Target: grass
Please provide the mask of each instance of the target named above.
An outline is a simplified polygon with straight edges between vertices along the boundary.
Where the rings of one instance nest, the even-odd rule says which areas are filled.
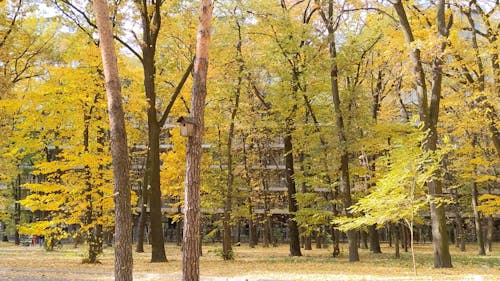
[[[201,274],[208,280],[387,280],[391,279],[420,280],[500,280],[500,253],[495,251],[485,256],[478,256],[475,245],[467,245],[467,252],[461,252],[452,245],[451,249],[454,269],[433,269],[432,245],[428,244],[417,244],[415,248],[418,274],[417,278],[413,277],[411,255],[402,251],[400,260],[394,258],[393,249],[386,246],[382,247],[383,254],[370,254],[368,250],[360,249],[361,262],[349,263],[347,257],[347,246],[345,245],[339,258],[331,258],[331,249],[314,249],[310,251],[302,251],[304,257],[288,257],[288,245],[268,248],[258,247],[251,249],[245,245],[233,248],[235,255],[235,261],[222,261],[219,255],[221,244],[204,245],[201,261]],[[80,263],[84,257],[85,246],[75,249],[70,245],[65,245],[63,249],[49,253],[38,247],[15,246],[10,243],[0,243],[0,270],[20,273],[27,275],[36,273],[35,269],[48,275],[64,275],[70,280],[112,280],[113,264],[113,253],[111,248],[106,248],[100,260],[103,264],[92,265]],[[150,249],[146,246],[146,253],[134,253],[134,266],[135,280],[179,280],[182,270],[182,255],[180,247],[169,244],[165,247],[169,263],[150,263]],[[500,243],[496,243],[494,250],[500,248]]]

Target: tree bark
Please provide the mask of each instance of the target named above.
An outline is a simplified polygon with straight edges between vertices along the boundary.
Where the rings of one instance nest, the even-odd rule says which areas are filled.
[[[151,262],[166,262],[167,260],[165,252],[162,222],[161,205],[160,174],[160,131],[161,129],[157,114],[155,81],[156,71],[156,64],[155,57],[157,40],[161,24],[161,14],[160,9],[163,2],[157,1],[149,6],[146,1],[138,2],[137,5],[140,11],[142,24],[143,41],[141,45],[144,85],[145,93],[148,100],[147,118],[148,126],[148,141],[150,168],[149,180],[151,188],[150,193],[150,228],[152,251]]]
[[[287,123],[287,130],[284,139],[285,163],[285,173],[287,189],[287,195],[289,206],[288,224],[290,243],[290,256],[302,256],[300,245],[299,231],[298,226],[293,214],[298,211],[298,205],[295,197],[296,191],[294,176],[294,163],[293,154],[292,135],[292,131],[290,123],[293,122],[289,120]]]
[[[316,241],[316,247],[317,249],[321,249],[323,244],[322,245],[323,240],[323,236],[319,230],[316,234],[315,243]]]
[[[439,0],[437,4],[437,13],[438,37],[442,42],[440,48],[440,53],[433,58],[432,65],[432,85],[430,107],[428,104],[425,74],[422,65],[422,61],[419,48],[412,48],[410,51],[410,56],[414,64],[415,82],[418,99],[418,104],[420,120],[423,125],[423,130],[429,130],[425,143],[425,150],[434,152],[437,148],[437,126],[441,93],[443,59],[442,55],[446,47],[446,40],[449,31],[450,23],[446,24],[445,17],[445,5],[444,0]],[[431,220],[434,254],[434,268],[445,268],[452,267],[449,245],[444,206],[432,200],[430,204]],[[398,17],[408,45],[412,45],[415,40],[402,1],[398,0],[393,5]],[[433,179],[427,183],[429,190],[429,194],[436,199],[442,196],[442,182],[438,179]]]
[[[392,247],[392,228],[394,228],[390,225],[392,224],[388,224],[386,228],[387,232],[386,231],[387,235],[387,236],[389,247]]]
[[[370,243],[370,252],[373,253],[377,254],[382,253],[381,250],[379,237],[378,232],[375,225],[372,225],[368,226],[369,239]]]
[[[346,216],[350,217],[351,215],[348,209],[352,204],[349,171],[349,157],[347,145],[348,144],[344,126],[343,116],[341,108],[340,92],[338,82],[338,67],[336,61],[337,56],[335,38],[336,27],[333,21],[334,17],[333,12],[333,0],[328,1],[328,12],[327,16],[321,9],[320,11],[322,19],[328,30],[328,35],[329,52],[331,61],[330,70],[330,77],[331,91],[339,141],[340,151],[340,160],[341,164],[340,169],[341,173],[340,180],[340,186],[343,196],[344,212]],[[349,262],[359,261],[359,257],[357,243],[357,230],[349,230],[347,234],[349,246]]]
[[[14,241],[15,245],[20,245],[20,235],[18,229],[21,219],[21,206],[19,202],[20,199],[21,201],[21,176],[22,175],[18,174],[17,178],[13,185],[14,191],[14,197],[15,201],[14,208],[14,227],[15,225]]]
[[[491,253],[493,251],[494,225],[494,220],[492,215],[490,215],[486,217],[487,223],[487,233],[486,237],[487,251]]]
[[[471,189],[473,213],[474,213],[474,220],[475,226],[476,236],[478,247],[478,254],[481,255],[486,255],[485,248],[483,233],[481,221],[481,214],[479,210],[477,209],[478,205],[478,199],[477,184],[474,182],[472,185]]]
[[[200,0],[200,12],[196,48],[196,56],[194,66],[190,117],[195,121],[193,136],[188,137],[186,153],[186,181],[184,205],[185,211],[183,243],[183,275],[182,279],[185,281],[198,281],[200,276],[199,269],[200,245],[200,180],[202,148],[202,141],[204,130],[204,114],[205,102],[207,91],[207,77],[209,57],[210,32],[212,15],[212,0]]]
[[[366,231],[362,230],[360,230],[360,234],[359,248],[364,249],[368,249],[368,233]]]
[[[159,157],[160,153],[160,128],[157,120],[155,99],[155,94],[151,92],[148,96],[149,105],[148,110],[148,137],[150,161],[151,168],[149,178],[151,187],[149,200],[150,202],[150,220],[151,230],[150,228],[152,251],[151,262],[166,262],[167,260],[164,247],[164,242],[162,222],[161,205],[160,174],[160,161]],[[154,70],[146,71],[147,68],[145,64],[145,77],[150,77],[154,76]],[[146,80],[151,80],[154,78],[145,78],[145,84],[151,83],[150,87],[154,87],[154,82]],[[146,93],[150,91],[146,85]],[[145,55],[145,61],[147,56]]]
[[[223,225],[223,251],[222,255],[224,260],[233,260],[232,245],[232,239],[231,218],[233,199],[234,182],[233,159],[233,140],[235,133],[235,127],[236,117],[238,113],[243,77],[244,67],[242,53],[242,43],[241,28],[237,19],[236,21],[238,34],[238,42],[236,46],[237,53],[238,55],[237,60],[239,64],[237,83],[234,98],[235,99],[233,107],[231,111],[230,125],[228,134],[226,155],[227,161],[227,183],[225,195]]]
[[[128,281],[133,279],[132,274],[133,263],[132,260],[132,249],[131,194],[129,184],[129,169],[127,143],[124,115],[121,98],[121,89],[118,71],[117,58],[114,47],[112,28],[109,18],[109,9],[106,0],[94,0],[93,4],[100,40],[100,46],[105,76],[110,128],[111,152],[113,161],[114,191],[115,215],[115,268],[114,272],[115,280],[120,281]]]
[[[399,259],[400,257],[400,251],[399,247],[400,243],[400,228],[399,223],[395,223],[393,227],[391,227],[393,231],[394,235],[394,243],[395,253],[395,257]]]
[[[456,240],[457,245],[460,249],[460,251],[465,252],[466,250],[465,239],[464,226],[464,222],[461,213],[458,198],[458,193],[455,189],[455,191],[453,194],[455,202],[456,202],[454,207],[455,215],[455,226],[457,231]]]
[[[4,222],[0,222],[3,233],[2,231],[2,237],[1,241],[3,242],[7,242],[9,241],[8,238],[6,228],[7,227],[5,223]]]
[[[150,164],[149,163],[149,153],[148,153],[146,165],[146,169],[144,177],[144,180],[141,191],[141,213],[139,219],[138,234],[138,238],[136,246],[136,253],[140,253],[144,252],[144,237],[146,224],[148,216],[147,211],[147,207],[149,199],[149,177],[150,173],[149,168]]]

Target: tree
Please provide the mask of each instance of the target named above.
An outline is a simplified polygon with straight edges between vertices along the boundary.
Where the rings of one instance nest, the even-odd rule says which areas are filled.
[[[179,82],[172,93],[162,114],[158,117],[159,106],[163,104],[160,100],[158,94],[158,65],[157,61],[159,37],[162,26],[162,8],[166,1],[143,1],[133,0],[132,3],[139,13],[142,40],[138,38],[134,31],[131,32],[133,37],[138,41],[141,51],[137,51],[134,45],[126,41],[123,36],[114,35],[114,38],[118,41],[141,62],[143,70],[143,79],[145,95],[148,102],[147,112],[148,140],[147,167],[147,181],[143,182],[142,188],[150,187],[149,194],[152,247],[151,262],[166,262],[167,260],[165,252],[161,208],[160,167],[160,137],[161,131],[167,120],[171,110],[180,93],[187,78],[193,67],[193,63],[189,64]],[[92,31],[96,26],[85,10],[73,1],[67,0],[52,0],[77,26],[92,37]],[[119,4],[127,3],[118,1],[113,10],[113,20],[122,19],[119,15],[120,8]],[[123,27],[123,21],[118,21],[112,26]],[[64,4],[72,12],[68,12],[60,4]],[[173,36],[176,41],[179,37]],[[138,249],[142,248],[140,243]],[[192,59],[188,55],[188,60]],[[140,218],[145,219],[145,215]]]
[[[338,139],[340,143],[341,150],[340,161],[340,168],[341,172],[340,179],[340,188],[343,194],[344,214],[350,216],[348,209],[352,204],[349,165],[348,141],[345,129],[344,118],[341,107],[340,92],[338,82],[339,76],[337,62],[336,63],[337,54],[335,38],[335,34],[338,24],[334,21],[335,19],[333,12],[334,10],[334,4],[333,0],[329,0],[328,3],[328,11],[326,14],[321,8],[320,12],[324,25],[327,27],[329,51],[331,61],[330,74],[330,81],[333,104],[337,129]],[[359,261],[356,232],[355,230],[349,230],[347,234],[349,242],[349,261]]]
[[[209,50],[212,15],[212,0],[201,0],[195,59],[193,71],[193,84],[191,102],[191,111],[190,116],[194,122],[194,130],[193,135],[188,137],[186,152],[186,181],[184,205],[185,212],[183,242],[183,280],[188,281],[195,281],[199,280],[200,231],[200,177],[202,149],[202,141],[204,130],[204,114],[205,102],[207,91],[207,77],[209,58]]]
[[[107,95],[110,127],[111,147],[111,152],[113,160],[114,188],[115,218],[115,280],[123,281],[132,280],[132,239],[131,235],[132,231],[131,218],[131,196],[129,184],[129,170],[127,140],[124,116],[121,98],[121,90],[117,62],[117,58],[114,47],[113,36],[111,25],[109,18],[109,9],[106,0],[94,0],[94,11],[99,32],[100,46],[102,56]]]
[[[0,138],[0,150],[2,157],[0,161],[0,181],[4,183],[9,182],[18,182],[20,172],[17,166],[31,151],[28,147],[23,153],[19,154],[10,140],[19,124],[17,108],[19,104],[11,101],[16,97],[15,92],[36,78],[42,77],[45,71],[43,66],[54,49],[52,44],[58,25],[50,20],[40,23],[34,11],[35,4],[26,1],[19,0],[15,1],[3,1],[0,6],[0,68],[2,73],[0,80],[0,128],[3,132]],[[18,225],[20,221],[21,206],[16,202],[12,213],[15,236],[15,243],[19,243]],[[13,184],[14,193],[17,197],[11,199],[19,200],[21,185]],[[11,200],[6,197],[6,201]],[[8,197],[8,194],[2,194]]]
[[[353,229],[376,224],[381,226],[387,223],[398,223],[402,221],[407,225],[410,231],[410,243],[413,261],[413,268],[416,276],[415,255],[413,245],[413,228],[416,222],[419,222],[419,213],[424,210],[429,203],[425,193],[424,187],[429,180],[436,177],[436,172],[439,168],[440,158],[446,153],[441,151],[437,153],[426,151],[422,144],[426,133],[403,124],[400,128],[392,128],[404,132],[406,134],[393,137],[387,156],[379,160],[388,164],[388,172],[378,179],[375,186],[371,189],[369,194],[360,199],[350,209],[355,217],[351,218],[339,219],[340,229]]]
[[[414,65],[415,87],[418,99],[419,117],[423,125],[423,130],[431,131],[425,141],[426,149],[433,152],[437,149],[438,135],[437,127],[438,123],[443,71],[442,69],[444,64],[443,53],[447,45],[446,41],[452,24],[452,17],[446,21],[444,0],[440,0],[436,5],[437,34],[436,38],[438,46],[436,46],[438,52],[433,56],[432,63],[432,80],[433,80],[429,105],[429,103],[426,77],[423,65],[420,48],[411,47],[415,40],[411,26],[405,11],[404,5],[401,0],[393,1],[393,6],[397,14],[408,45],[411,49],[409,52]],[[444,206],[431,200],[431,216],[434,252],[434,267],[440,268],[452,267],[451,259],[448,242],[448,233],[446,227],[446,220]],[[442,196],[443,188],[442,183],[440,179],[432,179],[428,182],[429,194],[435,198]]]

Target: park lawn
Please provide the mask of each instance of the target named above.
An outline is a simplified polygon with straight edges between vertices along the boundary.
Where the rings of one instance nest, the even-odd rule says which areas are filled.
[[[266,248],[258,246],[252,249],[245,245],[234,247],[235,261],[224,262],[219,256],[220,244],[204,245],[201,261],[201,275],[211,280],[356,280],[387,280],[391,279],[424,280],[500,280],[500,242],[493,246],[495,251],[485,256],[477,256],[475,244],[467,245],[467,252],[461,252],[453,246],[451,247],[454,269],[433,269],[432,248],[430,244],[416,244],[416,254],[418,277],[414,279],[410,253],[401,252],[402,259],[393,258],[393,248],[382,246],[383,254],[375,255],[364,249],[360,249],[361,262],[349,263],[347,257],[347,248],[345,244],[339,258],[331,258],[331,249],[314,249],[310,251],[302,251],[304,257],[288,257],[288,245]],[[68,280],[77,279],[93,280],[108,280],[113,271],[113,253],[111,248],[106,248],[100,259],[101,263],[96,265],[82,264],[85,249],[82,245],[75,249],[70,245],[66,245],[60,250],[48,252],[39,247],[15,246],[11,243],[0,243],[0,268],[7,268],[24,272],[25,275],[34,274],[37,270],[49,275],[62,275],[71,272]],[[134,253],[134,274],[138,274],[134,280],[179,280],[182,270],[182,259],[180,247],[168,243],[166,247],[169,263],[150,263],[150,249],[146,246],[146,253]],[[108,279],[102,279],[101,276],[108,276]]]

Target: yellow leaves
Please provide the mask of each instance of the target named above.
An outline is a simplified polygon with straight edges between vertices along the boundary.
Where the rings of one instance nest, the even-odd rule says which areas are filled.
[[[475,179],[475,180],[477,183],[481,183],[490,181],[494,182],[499,180],[498,179],[496,176],[488,175],[482,175]]]
[[[185,168],[185,146],[186,138],[182,137],[178,134],[174,134],[170,138],[174,146],[174,149],[161,154],[161,160],[163,164],[161,168],[161,178],[162,194],[168,196],[181,196],[184,188]]]
[[[482,212],[486,215],[496,215],[500,214],[500,195],[490,194],[484,194],[480,196],[479,195],[480,206],[478,206],[478,210]]]

